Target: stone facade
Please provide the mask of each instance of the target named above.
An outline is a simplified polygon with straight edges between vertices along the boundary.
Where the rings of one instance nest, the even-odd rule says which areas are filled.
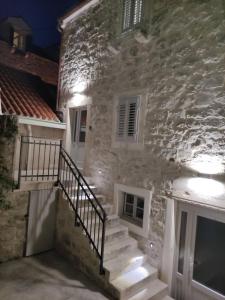
[[[85,170],[87,174],[93,177],[98,185],[107,196],[109,201],[113,201],[114,182],[146,189],[153,191],[149,238],[139,241],[149,255],[154,265],[160,266],[165,226],[166,203],[173,186],[173,180],[186,174],[195,175],[188,167],[190,162],[200,154],[208,154],[222,158],[224,149],[224,112],[225,90],[224,82],[225,66],[225,9],[223,0],[191,0],[152,1],[151,10],[151,22],[149,31],[142,41],[136,37],[137,31],[124,35],[118,34],[118,27],[121,11],[118,1],[103,0],[84,15],[66,25],[62,36],[60,82],[60,106],[63,111],[70,100],[81,92],[79,88],[86,85],[82,95],[91,97],[89,130],[87,134]],[[142,121],[144,126],[142,149],[134,149],[128,144],[123,147],[112,147],[113,115],[115,97],[129,92],[134,94],[141,93],[146,100],[146,107]],[[155,247],[148,247],[151,241]]]
[[[70,207],[68,203],[63,196],[63,194],[60,190],[58,193],[57,202],[56,230],[56,238],[55,247],[57,252],[69,260],[81,271],[93,280],[102,288],[109,294],[113,295],[115,293],[114,289],[110,286],[106,277],[99,274],[99,261],[92,251],[88,240],[85,236],[83,232],[81,227],[75,227],[74,224],[75,217],[74,213]]]
[[[24,253],[26,238],[27,218],[28,210],[29,192],[19,191],[14,191],[7,194],[7,200],[10,204],[10,208],[5,210],[6,209],[0,210],[0,263],[17,258],[23,257]]]
[[[28,210],[29,193],[22,191],[14,190],[13,192],[11,191],[5,193],[4,201],[6,201],[6,207],[0,208],[0,263],[9,260],[21,257],[23,256],[24,252],[26,237],[27,218]],[[15,139],[13,138],[9,139],[5,138],[1,138],[0,148],[1,158],[1,167],[7,167],[8,171],[7,170],[8,176],[12,175],[13,168],[13,164],[15,145]],[[2,184],[0,188],[2,189]]]

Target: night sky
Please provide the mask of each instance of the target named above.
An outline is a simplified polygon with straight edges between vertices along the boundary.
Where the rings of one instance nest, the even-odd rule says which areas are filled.
[[[33,43],[38,46],[45,47],[59,42],[60,36],[59,32],[57,30],[57,19],[62,16],[65,12],[76,4],[80,2],[80,0],[0,0],[0,19],[10,16],[20,16],[24,18],[27,23],[31,26],[33,33]]]

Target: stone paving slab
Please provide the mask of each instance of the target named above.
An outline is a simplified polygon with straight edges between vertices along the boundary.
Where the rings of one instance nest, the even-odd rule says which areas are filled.
[[[65,260],[54,252],[48,252],[46,253],[31,257],[0,264],[0,299],[9,300],[88,300],[106,300],[112,299],[102,293],[99,288]]]

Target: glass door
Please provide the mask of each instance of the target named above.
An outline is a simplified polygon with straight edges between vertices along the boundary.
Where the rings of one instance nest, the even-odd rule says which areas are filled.
[[[174,269],[174,296],[176,300],[225,300],[225,220],[224,213],[195,206],[180,204],[178,211],[178,220],[176,256]]]
[[[87,108],[85,107],[81,107],[77,108],[72,108],[70,111],[70,117],[71,123],[70,121],[71,127],[71,156],[78,166],[82,168],[84,159],[85,149],[86,134],[87,122]]]

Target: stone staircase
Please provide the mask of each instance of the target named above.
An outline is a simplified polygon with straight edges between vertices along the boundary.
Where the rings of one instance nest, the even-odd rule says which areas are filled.
[[[105,277],[111,287],[112,287],[113,293],[116,299],[125,300],[172,300],[172,298],[168,296],[168,286],[160,280],[158,278],[158,270],[151,266],[146,255],[138,248],[137,240],[129,236],[128,229],[126,226],[121,225],[120,219],[117,215],[113,214],[113,206],[107,203],[104,196],[97,194],[97,188],[90,182],[92,182],[91,178],[86,178],[107,214],[106,230],[105,235],[104,261]],[[88,208],[82,207],[85,218],[89,218],[92,211],[90,207]],[[98,227],[97,225],[96,231],[98,231]]]

